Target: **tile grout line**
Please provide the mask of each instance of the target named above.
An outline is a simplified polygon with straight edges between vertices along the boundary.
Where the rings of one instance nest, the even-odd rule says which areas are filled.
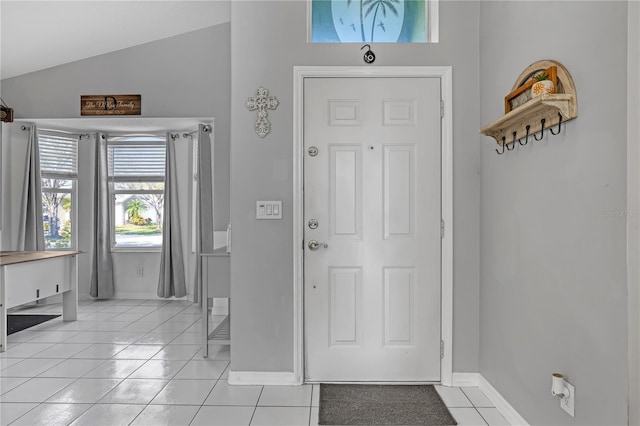
[[[315,390],[315,386],[313,385],[311,385],[311,398],[309,410],[309,414],[308,425],[311,426],[312,419],[311,417],[313,410],[313,405]]]
[[[486,425],[489,425],[489,422],[487,420],[482,414],[476,407],[474,407],[476,411],[480,416],[482,418]]]
[[[486,425],[489,425],[489,423],[485,417],[482,414],[479,409],[480,408],[495,408],[495,406],[487,407],[478,407],[471,399],[463,387],[460,387],[461,390],[469,400],[473,406],[473,407],[480,417],[482,418]],[[479,391],[479,388],[475,388],[478,389]]]
[[[248,426],[251,426],[257,410],[261,398],[264,390],[264,386],[262,386],[258,397],[255,404],[252,415],[249,421]]]

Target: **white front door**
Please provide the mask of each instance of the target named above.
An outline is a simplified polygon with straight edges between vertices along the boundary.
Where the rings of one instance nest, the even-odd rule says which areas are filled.
[[[440,78],[305,78],[304,83],[304,286],[306,381],[440,381],[441,261],[441,151]]]

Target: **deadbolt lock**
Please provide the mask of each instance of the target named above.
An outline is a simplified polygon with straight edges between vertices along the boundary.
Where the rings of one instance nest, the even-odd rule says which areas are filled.
[[[309,156],[314,157],[318,155],[318,148],[315,146],[313,146],[308,149]]]
[[[308,227],[311,229],[317,229],[319,225],[318,221],[315,219],[310,219],[308,222]]]

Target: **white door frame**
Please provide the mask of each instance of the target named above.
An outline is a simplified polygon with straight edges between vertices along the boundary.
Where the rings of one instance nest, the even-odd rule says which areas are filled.
[[[383,66],[379,67],[363,66],[294,66],[293,112],[293,211],[294,283],[293,293],[294,299],[294,375],[296,383],[300,384],[304,383],[304,253],[302,244],[304,237],[304,217],[303,174],[304,154],[303,150],[304,132],[304,79],[311,77],[353,77],[368,78],[391,77],[424,77],[441,78],[441,95],[444,102],[443,118],[441,124],[441,217],[446,225],[444,235],[441,241],[441,335],[444,350],[441,362],[441,383],[449,387],[452,383],[453,288],[453,209],[452,88],[452,66]]]

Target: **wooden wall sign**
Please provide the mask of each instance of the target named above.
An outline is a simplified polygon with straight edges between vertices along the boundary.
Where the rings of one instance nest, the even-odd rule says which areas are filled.
[[[141,115],[141,95],[89,95],[87,96],[81,96],[81,116],[106,116],[129,115]]]

